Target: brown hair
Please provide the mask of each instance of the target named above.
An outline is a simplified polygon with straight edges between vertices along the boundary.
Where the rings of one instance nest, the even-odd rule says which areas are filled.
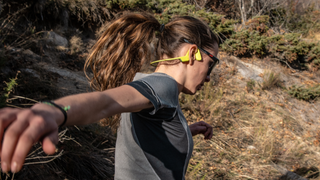
[[[183,43],[185,43],[184,39],[186,39],[190,42],[195,44],[200,47],[208,49],[212,49],[212,48],[215,43],[220,43],[217,37],[204,22],[196,18],[188,16],[182,16],[180,17],[175,17],[167,24],[165,26],[162,33],[160,34],[159,41],[158,52],[159,50],[160,55],[166,54],[167,56],[171,58],[175,57],[175,52],[180,48]]]
[[[159,22],[151,15],[143,13],[144,14],[127,14],[117,19],[103,27],[104,31],[98,41],[93,47],[91,52],[85,64],[85,69],[90,66],[93,72],[93,77],[90,81],[90,86],[96,90],[101,91],[119,86],[120,86],[131,81],[136,73],[146,61],[150,60],[151,53],[150,44],[155,37],[155,31],[160,28]]]
[[[142,65],[151,60],[152,55],[157,54],[156,57],[161,57],[165,54],[170,57],[175,57],[175,53],[184,42],[184,38],[197,45],[204,48],[212,48],[215,43],[218,43],[218,39],[213,33],[207,25],[200,20],[189,16],[177,17],[173,19],[166,25],[161,33],[159,33],[158,42],[155,48],[151,45],[155,40],[155,32],[159,30],[161,25],[155,18],[154,16],[146,13],[128,13],[130,14],[125,14],[111,22],[102,28],[103,33],[102,33],[97,42],[93,47],[89,56],[85,64],[85,70],[89,67],[93,70],[93,78],[89,78],[91,87],[96,90],[101,91],[111,88],[117,87],[132,81],[135,74],[140,70]],[[118,120],[112,120],[110,118],[107,124],[113,126],[118,124]]]

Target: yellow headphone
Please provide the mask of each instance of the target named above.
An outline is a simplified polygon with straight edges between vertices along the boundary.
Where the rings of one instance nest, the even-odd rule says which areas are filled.
[[[182,62],[188,62],[189,60],[189,49],[187,53],[185,56],[172,58],[159,60],[154,61],[150,63],[151,65],[156,66],[156,63],[167,61],[179,59]],[[197,51],[195,55],[195,59],[199,61],[203,60],[202,59],[201,54],[198,48]]]

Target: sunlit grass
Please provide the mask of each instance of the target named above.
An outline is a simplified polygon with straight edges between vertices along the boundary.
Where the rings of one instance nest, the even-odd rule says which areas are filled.
[[[275,168],[274,164],[286,170],[284,172],[300,170],[303,167],[307,168],[314,167],[320,168],[319,154],[320,150],[319,145],[319,125],[314,124],[317,128],[310,129],[308,124],[300,118],[293,115],[290,108],[283,102],[274,102],[268,98],[273,92],[262,92],[258,97],[253,93],[247,91],[244,84],[244,88],[240,88],[233,81],[229,81],[220,84],[217,88],[209,84],[205,86],[203,90],[194,96],[182,96],[182,107],[188,107],[184,109],[186,118],[193,123],[197,121],[202,120],[214,126],[213,139],[205,141],[201,135],[194,137],[194,151],[187,174],[186,179],[276,179],[283,175],[280,169]],[[275,84],[276,74],[266,76],[264,87],[267,89],[276,88]],[[259,86],[251,86],[251,91],[261,91]],[[312,173],[317,173],[317,169]],[[280,92],[282,88],[278,88]]]

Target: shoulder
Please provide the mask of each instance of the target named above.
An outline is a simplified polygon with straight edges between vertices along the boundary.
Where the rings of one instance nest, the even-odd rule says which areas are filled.
[[[168,75],[163,73],[155,73],[149,74],[137,73],[135,77],[133,82],[140,82],[144,83],[155,91],[155,92],[163,94],[164,93],[174,93],[171,95],[178,95],[178,85],[175,79]]]
[[[137,90],[148,99],[151,101],[155,108],[155,112],[163,108],[173,108],[175,109],[178,105],[179,101],[178,100],[179,91],[178,93],[178,85],[176,81],[170,76],[166,74],[162,73],[158,73],[146,74],[138,73],[135,77],[134,81],[127,84],[133,87]]]

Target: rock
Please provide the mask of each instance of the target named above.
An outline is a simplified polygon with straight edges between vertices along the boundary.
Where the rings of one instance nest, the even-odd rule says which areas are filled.
[[[65,38],[52,31],[48,31],[44,33],[44,37],[43,37],[45,42],[49,45],[55,46],[59,46],[68,47],[68,40]]]
[[[9,74],[14,74],[14,71],[8,67],[7,66],[5,67],[0,68],[0,72],[6,75]]]
[[[34,54],[31,50],[27,49],[28,50],[25,50],[21,53],[28,56],[33,56]]]
[[[39,78],[40,80],[40,76],[35,70],[31,69],[27,69],[29,68],[25,69],[24,70],[24,71],[29,73],[33,75],[35,77]]]
[[[287,173],[283,176],[279,178],[281,178],[287,180],[308,180],[306,178],[302,177],[297,174],[293,172],[287,171]]]
[[[281,173],[283,175],[278,179],[281,180],[307,180],[306,178],[302,177],[299,175],[293,172],[289,171],[285,168],[280,165],[278,165],[272,162],[271,166],[273,167]]]
[[[252,150],[256,149],[256,147],[251,145],[250,144],[247,148],[247,150]]]
[[[36,54],[30,50],[28,48],[26,51],[25,49],[22,53],[24,56],[25,54],[25,60],[29,61],[28,60],[32,61],[39,60],[37,61],[41,60],[41,56],[40,56],[37,54]]]
[[[242,61],[237,58],[233,56],[232,57],[226,58],[223,59],[229,67],[235,67],[237,70],[242,76],[243,77],[248,79],[252,79],[258,82],[262,82],[264,80],[258,75],[264,72],[263,71],[261,68],[260,68],[254,65],[242,62]]]

